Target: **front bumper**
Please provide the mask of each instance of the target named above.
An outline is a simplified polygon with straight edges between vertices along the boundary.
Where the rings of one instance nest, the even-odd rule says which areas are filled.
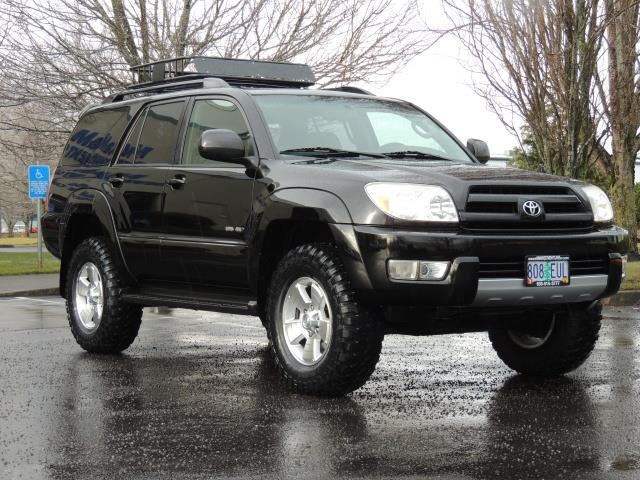
[[[365,302],[388,305],[418,305],[492,307],[586,302],[612,295],[618,291],[622,278],[622,255],[628,251],[627,231],[614,226],[587,233],[575,234],[528,236],[516,235],[472,235],[453,232],[425,232],[400,230],[386,227],[333,225],[334,236],[338,241],[353,284]],[[572,275],[570,285],[561,287],[526,287],[523,278],[481,278],[480,269],[482,258],[496,261],[503,259],[524,258],[531,255],[558,255],[603,257],[607,259],[607,270],[602,275]],[[448,276],[441,282],[401,282],[389,280],[386,267],[388,259],[424,260],[439,260],[453,262]]]
[[[510,278],[486,279],[479,279],[477,293],[472,304],[474,306],[491,307],[495,306],[534,305],[545,305],[563,303],[575,303],[592,301],[602,297],[607,292],[610,275],[588,275],[573,277],[570,285],[559,287],[528,287],[524,285],[523,279]]]

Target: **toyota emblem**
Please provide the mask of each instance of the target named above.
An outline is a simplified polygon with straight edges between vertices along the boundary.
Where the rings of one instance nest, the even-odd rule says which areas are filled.
[[[530,217],[534,218],[540,216],[542,212],[542,208],[539,202],[532,200],[527,200],[522,205],[522,210],[524,214]]]

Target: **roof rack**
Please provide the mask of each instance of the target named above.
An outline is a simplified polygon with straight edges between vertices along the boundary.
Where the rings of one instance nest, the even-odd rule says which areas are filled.
[[[220,78],[212,77],[208,75],[188,74],[178,77],[170,78],[161,81],[130,85],[127,89],[116,93],[104,100],[103,103],[109,103],[122,101],[127,97],[134,97],[157,93],[167,93],[175,91],[198,88],[220,88],[229,87],[229,84]]]
[[[336,91],[350,93],[362,94],[369,95],[374,95],[373,93],[364,89],[358,87],[350,86],[340,86],[342,87],[327,88],[323,90]]]
[[[194,74],[219,78],[225,81],[230,85],[246,88],[257,87],[284,87],[303,88],[315,84],[316,79],[310,68],[303,64],[250,60],[234,59],[200,56],[192,56],[167,59],[135,66],[130,69],[134,75],[134,80],[138,86],[154,84],[173,78]]]

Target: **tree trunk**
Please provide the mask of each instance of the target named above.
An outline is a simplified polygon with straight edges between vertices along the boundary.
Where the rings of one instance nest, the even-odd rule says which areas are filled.
[[[637,224],[635,198],[634,183],[634,177],[635,159],[629,146],[625,146],[620,138],[616,143],[616,136],[614,136],[613,144],[616,179],[612,189],[612,201],[616,218],[616,223],[622,226],[629,231],[631,251],[637,252]]]
[[[637,60],[636,45],[638,37],[638,6],[635,0],[608,0],[605,4],[607,25],[609,88],[610,102],[609,106],[613,156],[616,181],[612,189],[613,201],[618,223],[629,231],[631,251],[637,252],[637,224],[634,189],[634,179],[635,157],[637,153],[636,135],[640,124],[640,117],[635,69]]]

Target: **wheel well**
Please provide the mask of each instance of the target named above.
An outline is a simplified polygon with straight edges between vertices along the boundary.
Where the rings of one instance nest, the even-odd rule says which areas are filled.
[[[266,314],[265,307],[268,288],[272,275],[279,261],[288,252],[297,246],[309,243],[333,243],[334,239],[329,226],[325,223],[312,221],[276,220],[268,226],[262,246],[259,269],[258,288],[258,307],[260,316],[264,319]]]
[[[65,231],[64,241],[62,249],[62,253],[60,275],[60,294],[65,297],[67,271],[68,265],[72,255],[78,245],[87,238],[95,236],[105,236],[108,241],[108,236],[101,223],[94,215],[77,213],[72,215],[69,219]]]

